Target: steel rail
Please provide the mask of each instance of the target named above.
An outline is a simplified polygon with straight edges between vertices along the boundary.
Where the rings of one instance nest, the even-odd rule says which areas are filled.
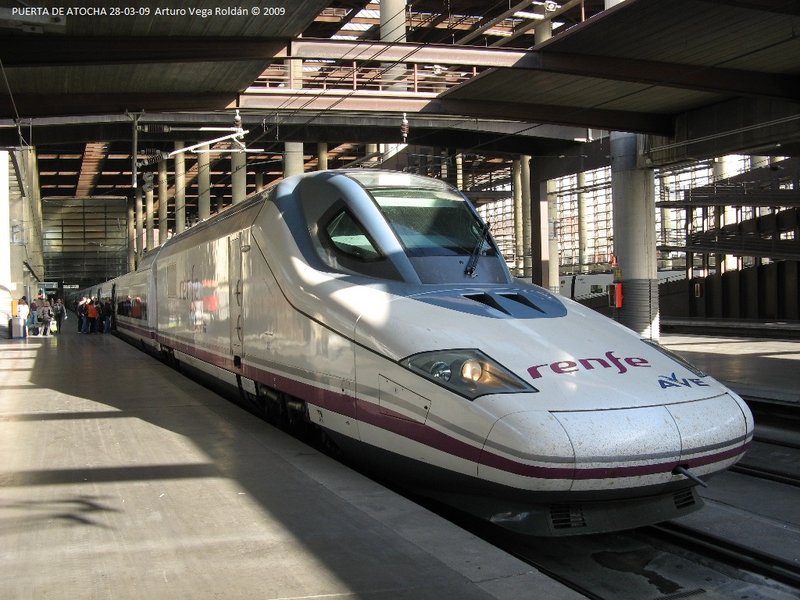
[[[668,522],[647,527],[642,530],[660,539],[674,544],[702,555],[763,576],[780,583],[800,588],[800,565],[771,554],[757,550],[693,528],[673,522]]]

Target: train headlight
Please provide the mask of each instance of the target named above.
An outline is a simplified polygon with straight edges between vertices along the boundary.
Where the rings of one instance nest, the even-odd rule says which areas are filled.
[[[466,381],[478,382],[483,375],[483,370],[479,361],[473,359],[465,360],[461,367],[461,376]]]
[[[401,361],[402,365],[424,377],[454,392],[473,400],[481,395],[507,393],[534,392],[538,391],[504,367],[478,350],[470,349],[437,351],[416,354]]]
[[[452,371],[449,363],[442,361],[437,361],[432,364],[429,371],[431,376],[435,379],[446,382],[450,380],[452,375]]]

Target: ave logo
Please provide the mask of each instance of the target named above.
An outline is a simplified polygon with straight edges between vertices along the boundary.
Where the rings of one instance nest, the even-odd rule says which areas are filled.
[[[699,378],[678,378],[677,374],[673,372],[670,376],[660,375],[658,381],[662,389],[678,387],[707,387],[710,385]]]

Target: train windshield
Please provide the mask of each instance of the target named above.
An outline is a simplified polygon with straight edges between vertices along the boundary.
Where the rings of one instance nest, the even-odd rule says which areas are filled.
[[[488,236],[483,236],[483,225],[464,199],[448,189],[423,189],[403,187],[378,187],[369,190],[393,230],[404,246],[409,256],[436,256],[469,255],[473,253],[477,244],[481,243],[480,253],[484,255],[494,255],[496,251]]]

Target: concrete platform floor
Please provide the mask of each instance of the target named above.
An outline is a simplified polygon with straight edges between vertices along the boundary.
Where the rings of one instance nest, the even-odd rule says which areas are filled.
[[[697,336],[678,334],[662,334],[659,341],[663,345],[722,382],[740,394],[789,402],[800,402],[800,340],[785,340],[742,337]]]
[[[542,598],[558,600],[582,598],[536,571],[277,430],[113,336],[76,334],[70,319],[60,337],[0,340],[0,598],[6,599],[269,599],[503,599]]]

